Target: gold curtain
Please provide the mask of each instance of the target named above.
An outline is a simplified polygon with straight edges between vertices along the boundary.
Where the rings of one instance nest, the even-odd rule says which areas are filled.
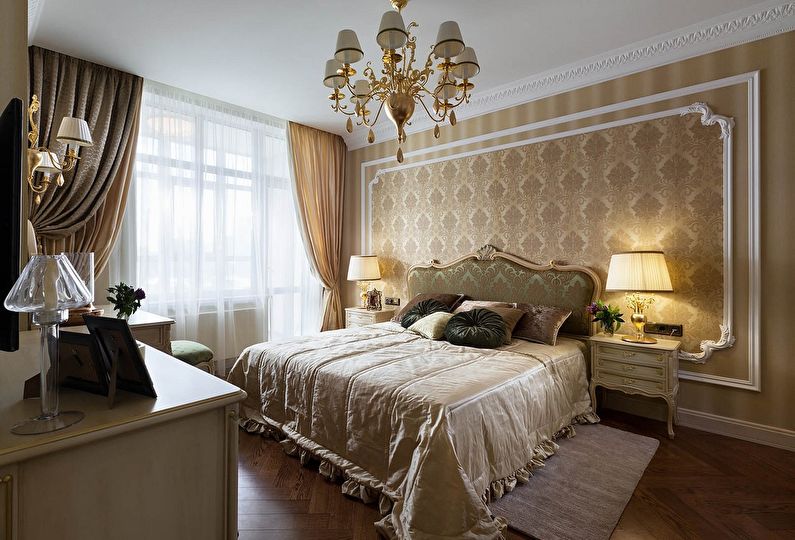
[[[294,189],[302,236],[309,261],[314,273],[320,280],[324,288],[324,303],[321,330],[329,330],[341,328],[344,322],[339,283],[339,273],[341,266],[341,256],[345,162],[347,149],[343,140],[340,136],[291,122],[288,126],[288,131],[294,176]]]
[[[39,120],[40,144],[63,156],[64,146],[56,140],[57,129],[63,116],[77,116],[87,120],[94,142],[93,146],[80,149],[80,160],[74,170],[64,175],[65,185],[56,189],[51,188],[44,194],[40,206],[30,201],[30,219],[46,254],[63,251],[95,251],[95,273],[99,274],[105,267],[120,229],[132,176],[138,129],[143,79],[137,76],[38,47],[29,47],[31,93],[38,95],[41,105]]]

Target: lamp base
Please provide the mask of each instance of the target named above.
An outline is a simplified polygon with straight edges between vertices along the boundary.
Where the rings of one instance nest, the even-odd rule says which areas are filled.
[[[638,337],[634,335],[627,335],[621,337],[622,341],[633,343],[650,344],[657,343],[657,340],[646,336]]]
[[[82,420],[85,416],[83,412],[77,411],[64,411],[54,416],[46,416],[44,415],[21,422],[12,426],[11,432],[18,435],[32,435],[45,433],[59,430],[75,424]]]

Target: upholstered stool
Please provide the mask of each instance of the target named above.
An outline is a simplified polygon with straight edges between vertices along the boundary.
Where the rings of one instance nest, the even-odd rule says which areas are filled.
[[[215,375],[216,366],[213,359],[214,355],[213,351],[204,345],[197,342],[186,340],[176,340],[171,342],[172,354],[175,357],[193,366]]]

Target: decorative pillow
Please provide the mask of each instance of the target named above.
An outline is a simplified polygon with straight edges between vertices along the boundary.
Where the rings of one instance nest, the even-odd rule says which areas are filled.
[[[400,323],[404,328],[408,328],[413,324],[423,318],[434,313],[439,312],[449,313],[449,307],[443,303],[433,299],[428,299],[417,303],[402,316]]]
[[[559,330],[571,313],[570,310],[555,307],[522,303],[517,303],[516,307],[525,313],[513,330],[512,337],[520,339],[555,346]]]
[[[496,348],[503,344],[506,336],[506,325],[501,316],[493,311],[482,308],[478,308],[456,314],[449,320],[444,333],[445,337],[451,344],[482,348]]]
[[[464,294],[431,293],[421,293],[412,298],[391,320],[394,322],[401,323],[403,316],[418,303],[425,300],[432,299],[440,302],[444,304],[448,307],[448,311],[452,311],[456,307],[464,300]]]
[[[495,307],[506,308],[515,308],[515,304],[504,302],[491,301],[469,300],[463,300],[458,307],[454,309],[453,313],[459,313],[465,311],[469,311],[476,308],[482,308],[491,309]]]
[[[522,310],[511,307],[490,307],[485,309],[487,309],[496,313],[501,316],[505,324],[506,330],[506,334],[504,344],[510,344],[512,340],[512,334],[518,322],[523,318],[525,314]]]
[[[439,340],[444,337],[444,332],[448,322],[453,317],[453,313],[441,312],[435,312],[418,320],[409,327],[408,330],[431,340]]]

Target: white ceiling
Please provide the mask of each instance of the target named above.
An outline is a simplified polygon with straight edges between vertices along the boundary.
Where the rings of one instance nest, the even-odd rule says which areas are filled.
[[[141,75],[146,78],[336,133],[344,133],[344,117],[331,112],[321,77],[325,60],[332,57],[338,29],[356,29],[368,59],[378,61],[381,53],[374,40],[381,14],[391,7],[387,0],[332,1],[308,0],[30,0],[30,43]],[[465,42],[476,49],[482,69],[475,81],[476,90],[486,90],[762,2],[755,0],[410,0],[403,18],[418,21],[418,52],[429,50],[440,22],[450,18],[459,22]]]

